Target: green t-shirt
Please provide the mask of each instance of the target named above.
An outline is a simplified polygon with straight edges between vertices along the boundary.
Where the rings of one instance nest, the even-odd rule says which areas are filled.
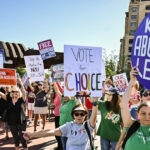
[[[107,140],[114,141],[118,141],[121,134],[121,123],[122,121],[121,114],[120,110],[117,114],[114,114],[113,112],[106,109],[106,102],[104,101],[98,101],[98,108],[101,112],[101,120],[97,133],[97,135],[101,136],[102,138]]]
[[[61,106],[59,112],[60,110],[60,117],[59,124],[60,126],[65,124],[67,122],[73,121],[74,120],[71,115],[72,109],[76,104],[77,106],[77,99],[74,100],[70,99],[69,101],[65,102],[61,96]]]
[[[150,126],[140,126],[136,132],[132,134],[130,138],[128,139],[126,144],[125,146],[125,150],[150,150]],[[129,128],[125,128],[126,130],[127,133]]]

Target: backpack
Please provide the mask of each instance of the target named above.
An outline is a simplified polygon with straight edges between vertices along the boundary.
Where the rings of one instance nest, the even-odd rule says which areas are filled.
[[[124,149],[127,141],[132,135],[134,133],[135,133],[140,126],[140,123],[137,121],[135,121],[131,126],[128,131],[126,136],[122,144],[122,149]]]

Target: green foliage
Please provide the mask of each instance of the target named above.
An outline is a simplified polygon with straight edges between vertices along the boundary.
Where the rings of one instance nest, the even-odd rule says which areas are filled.
[[[45,77],[48,79],[49,78],[49,74],[47,73],[45,73]]]
[[[18,67],[16,70],[17,74],[18,72],[20,76],[22,79],[22,77],[24,74],[25,72],[26,74],[26,70],[27,69],[23,68]]]

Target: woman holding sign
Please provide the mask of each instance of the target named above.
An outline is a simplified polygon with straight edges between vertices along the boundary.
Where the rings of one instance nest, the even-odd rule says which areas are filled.
[[[24,134],[24,138],[27,140],[32,139],[30,138],[35,138],[51,136],[57,135],[58,136],[64,136],[68,138],[67,141],[66,150],[91,150],[90,140],[89,139],[88,133],[92,135],[96,124],[97,108],[97,100],[99,99],[95,98],[92,98],[93,103],[92,114],[89,120],[86,121],[87,115],[88,115],[88,111],[86,107],[80,104],[76,105],[72,110],[72,116],[74,119],[74,121],[69,122],[59,127],[54,130],[49,131],[47,130],[34,133],[29,133],[25,132]],[[88,132],[87,134],[87,127],[89,132]]]
[[[21,141],[24,150],[27,150],[27,144],[23,137],[23,135],[22,131],[25,131],[26,129],[26,120],[24,108],[25,103],[26,99],[26,93],[23,85],[22,84],[21,79],[17,79],[18,83],[21,87],[22,95],[22,97],[20,97],[20,91],[18,87],[16,86],[14,86],[11,90],[10,94],[7,95],[0,92],[0,96],[5,100],[6,100],[8,104],[7,115],[7,121],[15,143],[15,150],[19,150],[19,145]]]

